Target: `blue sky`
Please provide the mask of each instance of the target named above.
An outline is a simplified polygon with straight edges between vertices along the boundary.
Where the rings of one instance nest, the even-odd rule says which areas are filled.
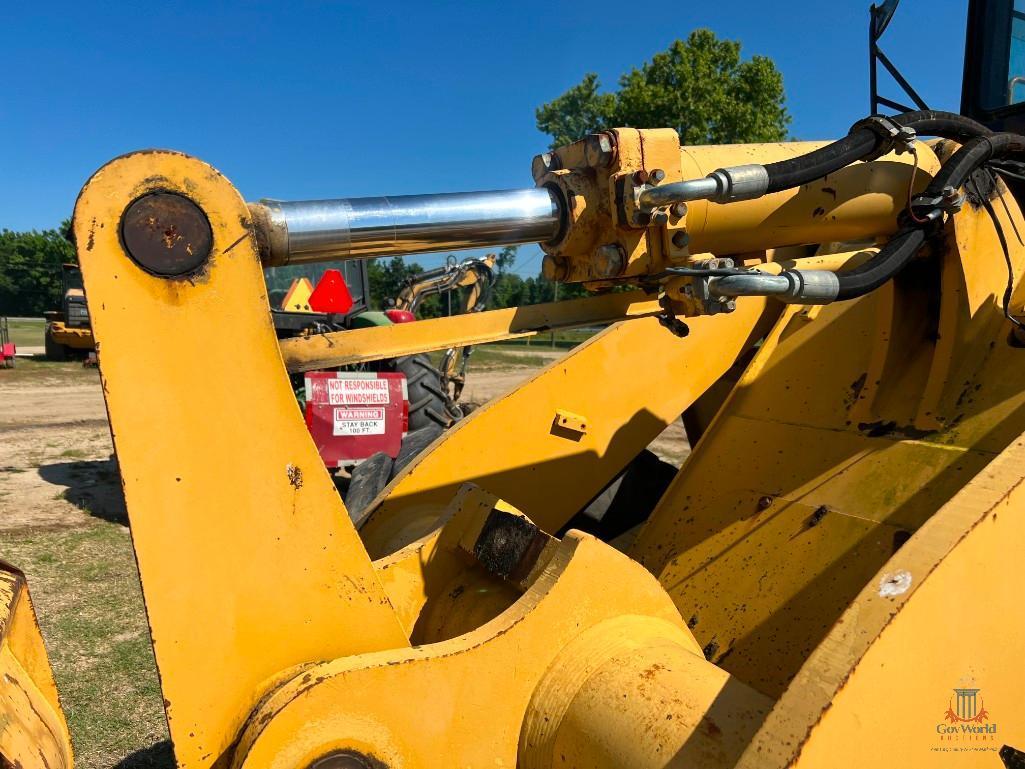
[[[83,3],[79,2],[6,2],[0,11],[0,229],[50,228],[69,215],[79,188],[95,169],[118,154],[145,147],[168,147],[195,154],[222,170],[248,198],[294,199],[503,188],[531,186],[530,159],[548,143],[534,125],[534,110],[595,70],[606,87],[614,86],[619,75],[700,26],[741,42],[745,53],[771,56],[783,73],[794,138],[815,139],[837,137],[868,111],[867,32],[868,0],[763,2],[661,3],[642,7],[603,0],[562,4],[554,2],[404,3],[278,2]],[[882,44],[931,106],[957,110],[959,102],[966,0],[904,0]],[[539,249],[525,246],[517,266],[526,274],[536,274]],[[897,97],[896,85],[883,91]]]

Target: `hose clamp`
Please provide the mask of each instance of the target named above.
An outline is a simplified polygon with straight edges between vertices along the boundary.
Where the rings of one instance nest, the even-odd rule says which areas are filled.
[[[946,186],[936,196],[923,193],[914,196],[911,200],[909,206],[911,217],[916,224],[923,225],[934,224],[942,221],[944,214],[954,214],[961,210],[966,197],[951,186]]]
[[[913,128],[900,125],[890,118],[880,115],[873,115],[857,122],[851,127],[851,133],[861,129],[867,129],[873,132],[877,138],[877,144],[874,150],[862,160],[867,161],[875,160],[891,152],[898,154],[914,151],[914,145],[917,135]]]

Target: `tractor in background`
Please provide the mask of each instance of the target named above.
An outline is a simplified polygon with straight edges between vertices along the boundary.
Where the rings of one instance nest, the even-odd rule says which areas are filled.
[[[91,327],[89,310],[86,302],[81,271],[77,264],[65,263],[61,265],[61,292],[59,309],[43,313],[46,322],[45,337],[45,354],[47,359],[53,361],[65,361],[72,357],[85,357],[96,348]]]

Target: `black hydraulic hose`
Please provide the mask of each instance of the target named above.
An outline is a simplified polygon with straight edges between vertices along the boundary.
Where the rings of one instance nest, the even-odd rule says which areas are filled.
[[[844,138],[806,154],[798,157],[766,164],[765,169],[768,175],[768,184],[765,193],[772,193],[800,186],[819,179],[867,156],[875,149],[879,141],[877,134],[869,129],[865,128],[853,131]]]
[[[846,137],[802,156],[764,165],[769,179],[766,194],[793,188],[812,182],[855,162],[870,156],[879,149],[885,139],[877,132],[859,122]],[[969,118],[953,113],[930,110],[924,110],[905,113],[888,119],[899,126],[913,129],[919,135],[930,135],[962,141],[967,139],[993,134],[988,128]]]
[[[846,272],[837,273],[838,287],[836,300],[847,300],[856,298],[876,290],[892,278],[908,264],[925,241],[925,231],[919,227],[908,227],[902,229],[891,238],[875,257],[856,268]]]
[[[902,270],[915,255],[926,239],[928,226],[942,218],[938,215],[915,219],[898,231],[873,259],[850,271],[837,274],[839,286],[836,300],[853,299],[864,295],[878,288]],[[932,201],[941,199],[946,190],[956,190],[966,183],[972,173],[994,158],[1025,154],[1025,137],[1010,133],[990,134],[970,140],[949,158],[918,199]]]
[[[990,160],[1006,158],[1010,156],[1025,154],[1025,136],[1011,133],[1000,133],[976,138],[966,143],[946,161],[922,195],[940,194],[945,187],[956,189],[964,185],[972,173]]]
[[[904,113],[894,118],[895,122],[903,126],[913,128],[919,136],[935,136],[962,142],[980,136],[992,135],[993,131],[984,125],[968,117],[955,113],[933,110],[922,110]]]

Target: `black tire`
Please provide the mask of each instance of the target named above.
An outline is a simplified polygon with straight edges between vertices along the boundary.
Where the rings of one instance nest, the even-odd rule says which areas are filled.
[[[51,332],[47,329],[44,336],[45,354],[46,359],[52,361],[66,361],[68,357],[68,348],[64,345],[57,342],[53,338]]]
[[[359,527],[369,512],[368,506],[384,488],[390,479],[393,465],[393,459],[383,452],[377,452],[356,466],[353,470],[344,498],[345,505],[354,524]]]
[[[647,520],[677,474],[678,468],[660,459],[651,450],[645,449],[630,463],[620,477],[620,482],[610,504],[599,521],[582,512],[578,513],[558,532],[562,536],[570,529],[580,529],[605,541],[610,541]]]
[[[401,444],[400,451],[395,459],[389,475],[389,481],[405,468],[413,459],[435,440],[442,435],[443,431],[439,426],[432,424],[426,427],[407,433]]]
[[[393,460],[386,454],[378,452],[356,466],[353,470],[346,490],[343,495],[346,507],[357,528],[363,524],[370,512],[368,506],[394,477],[400,472],[428,446],[444,432],[438,425],[432,424],[424,428],[407,433],[403,440],[397,457]]]
[[[409,431],[412,432],[431,425],[437,425],[444,429],[449,428],[463,416],[459,407],[451,401],[446,390],[441,383],[441,373],[432,363],[426,353],[398,358],[386,362],[387,369],[405,374],[406,379],[409,404]]]

